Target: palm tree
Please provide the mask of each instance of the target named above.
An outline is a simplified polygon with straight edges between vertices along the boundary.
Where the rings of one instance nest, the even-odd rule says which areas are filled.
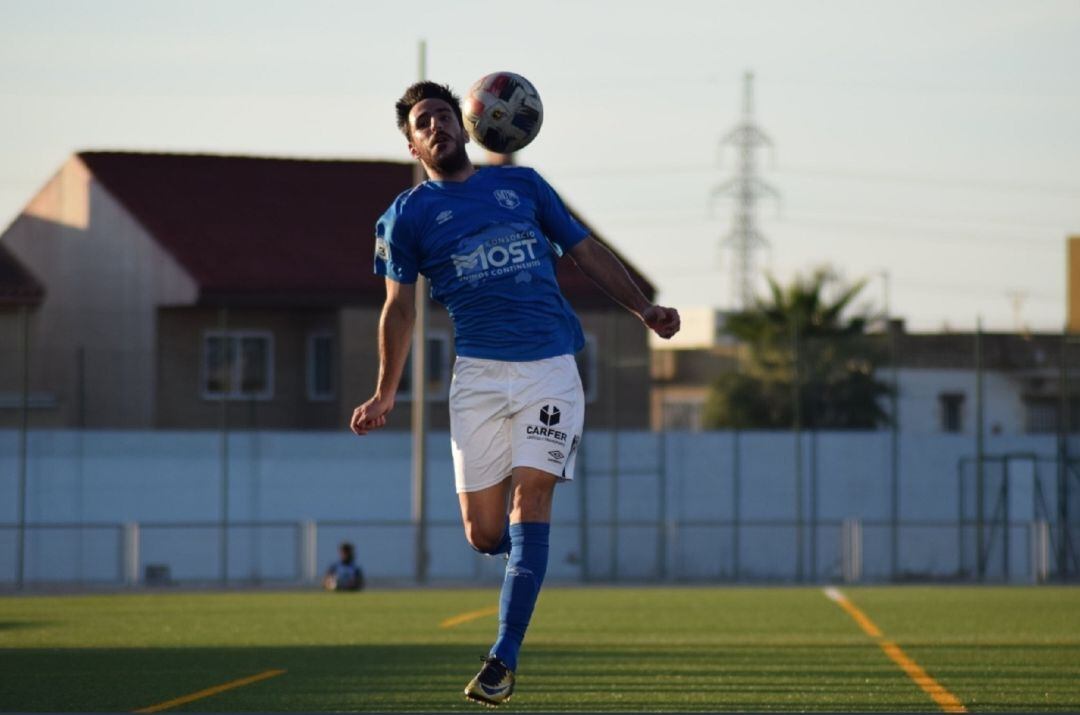
[[[873,316],[864,311],[852,311],[853,302],[865,285],[865,279],[844,287],[834,271],[820,267],[807,276],[799,276],[786,288],[768,276],[768,295],[749,310],[729,316],[725,330],[743,344],[739,371],[727,374],[712,384],[703,419],[710,428],[782,429],[796,426],[821,429],[872,429],[889,421],[880,404],[890,388],[873,376],[884,352],[874,336],[866,336],[866,329]]]

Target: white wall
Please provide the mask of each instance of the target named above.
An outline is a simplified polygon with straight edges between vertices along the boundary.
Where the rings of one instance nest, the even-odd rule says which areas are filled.
[[[557,581],[582,578],[584,556],[592,579],[794,579],[798,565],[795,439],[791,433],[710,433],[592,432],[586,435],[576,483],[558,487],[549,574]],[[27,522],[66,523],[83,529],[30,529],[26,549],[28,580],[119,580],[119,523],[142,523],[142,565],[165,562],[177,579],[215,579],[219,572],[218,539],[223,471],[221,436],[213,432],[35,431],[28,434]],[[413,573],[413,531],[410,525],[410,439],[407,433],[385,433],[360,439],[343,433],[253,432],[231,434],[228,441],[229,521],[283,522],[263,529],[235,528],[229,540],[231,579],[292,579],[297,572],[297,522],[319,521],[319,566],[331,562],[338,540],[355,540],[360,560],[373,579],[409,579]],[[890,575],[890,465],[888,432],[803,435],[802,521],[803,577],[828,580],[839,575],[839,521],[853,516],[864,520],[865,575],[875,581]],[[900,446],[901,573],[916,577],[953,577],[960,566],[958,460],[974,453],[973,439],[954,435],[903,436]],[[498,579],[503,561],[475,555],[461,534],[446,433],[432,435],[428,497],[432,579]],[[17,519],[18,431],[0,431],[0,525],[12,525]],[[1014,469],[1010,519],[1024,523],[1034,516],[1030,466]],[[986,451],[1054,454],[1053,436],[988,438]],[[15,529],[0,527],[0,582],[12,582],[15,571]],[[1023,527],[1015,532],[1013,578],[1026,578]],[[808,525],[815,515],[822,522],[816,532]],[[734,519],[742,524],[736,549]]]
[[[976,374],[974,370],[960,369],[909,369],[898,369],[900,429],[906,435],[942,433],[942,420],[940,395],[944,393],[959,393],[964,395],[962,410],[962,435],[975,435],[976,389]],[[1021,434],[1025,432],[1025,415],[1022,394],[1023,387],[1018,378],[1002,372],[984,371],[984,421],[986,433]],[[888,370],[879,375],[879,379],[890,380]]]

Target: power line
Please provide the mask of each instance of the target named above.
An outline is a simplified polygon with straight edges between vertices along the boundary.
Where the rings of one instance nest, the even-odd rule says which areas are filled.
[[[1061,248],[1061,237],[1069,230],[1060,225],[1024,225],[986,219],[969,220],[928,217],[876,217],[804,213],[794,213],[780,219],[780,223],[838,230],[867,230],[890,233],[905,232],[905,235],[927,232],[944,234],[944,238],[934,240],[959,241],[972,240],[1001,242],[1016,240]],[[1044,239],[1030,236],[1007,236],[963,235],[972,231],[1004,231],[1016,233],[1029,231],[1052,236]]]
[[[1007,193],[1022,192],[1044,194],[1056,194],[1065,197],[1080,197],[1080,187],[1046,184],[1031,184],[1011,182],[999,182],[974,179],[923,176],[912,174],[864,171],[852,171],[834,168],[794,167],[785,169],[777,169],[775,173],[829,178],[840,180],[863,182],[895,183],[940,188],[952,188]]]
[[[1009,288],[1000,284],[994,285],[978,284],[958,285],[953,282],[941,282],[921,280],[905,280],[901,279],[892,281],[896,287],[930,292],[936,294],[1000,299],[1005,302]],[[689,267],[668,263],[649,263],[649,269],[656,274],[667,273],[677,273],[678,277],[685,280],[705,279],[714,274],[707,267],[695,266]],[[1063,299],[1063,292],[1055,292],[1033,291],[1025,288],[1021,290],[1027,299],[1033,302],[1060,305]],[[857,277],[864,274],[854,270],[853,274]],[[864,275],[870,275],[869,271]]]
[[[954,188],[1003,193],[1021,192],[1060,196],[1066,198],[1080,197],[1080,186],[991,181],[959,177],[936,177],[923,175],[886,172],[851,170],[840,168],[802,166],[772,168],[773,173],[780,175],[805,176],[846,181],[903,184],[942,188]],[[607,179],[614,177],[632,177],[647,180],[657,175],[676,175],[703,174],[712,170],[711,165],[691,163],[683,164],[659,163],[621,167],[617,166],[595,167],[558,171],[558,178]]]
[[[1027,225],[986,219],[953,219],[930,217],[855,217],[845,214],[800,213],[786,214],[776,220],[778,225],[828,229],[848,232],[873,233],[894,237],[899,233],[913,240],[929,240],[951,242],[973,241],[1003,243],[1021,241],[1038,248],[1060,250],[1060,237],[1070,232],[1066,225],[1034,224]],[[628,224],[635,228],[685,226],[696,226],[706,230],[712,220],[681,208],[669,208],[635,212],[620,212],[604,218],[603,211],[594,210],[594,223],[609,225]],[[1000,233],[1009,231],[1010,236],[971,234],[975,231]],[[935,237],[919,238],[921,233],[933,233]],[[1016,235],[1027,231],[1034,235]]]

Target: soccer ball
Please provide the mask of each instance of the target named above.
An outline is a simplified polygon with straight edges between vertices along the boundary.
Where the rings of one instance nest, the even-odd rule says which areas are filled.
[[[506,154],[512,153],[525,147],[538,135],[543,119],[543,109],[541,100],[534,86],[522,76],[508,72],[497,72],[485,76],[472,85],[463,101],[463,116],[465,127],[472,139],[489,151]]]

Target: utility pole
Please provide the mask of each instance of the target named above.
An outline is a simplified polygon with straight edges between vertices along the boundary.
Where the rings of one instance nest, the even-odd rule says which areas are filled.
[[[415,578],[418,583],[426,582],[428,570],[426,488],[427,460],[426,455],[427,420],[427,323],[428,291],[427,280],[422,276],[418,276],[416,284],[416,312],[411,350],[412,360],[411,382],[412,390],[411,420],[412,432],[412,518],[415,529]],[[426,81],[426,41],[420,40],[418,50],[418,81]],[[414,167],[413,184],[421,184],[426,177],[423,167],[417,162]]]
[[[729,248],[732,252],[730,288],[732,292],[732,307],[736,310],[748,309],[754,302],[754,287],[757,276],[754,254],[757,250],[768,246],[768,242],[757,229],[755,206],[761,196],[771,196],[780,201],[777,190],[759,178],[756,157],[758,147],[773,147],[773,142],[755,122],[753,116],[753,73],[748,71],[744,74],[742,119],[721,141],[721,152],[726,144],[735,147],[738,155],[738,173],[732,178],[714,187],[712,197],[728,196],[735,199],[732,230],[721,242],[721,249]]]
[[[1014,331],[1021,334],[1028,332],[1024,324],[1023,315],[1024,304],[1028,296],[1027,291],[1015,290],[1009,290],[1006,294],[1011,304],[1014,320]]]
[[[897,345],[899,325],[894,330],[891,302],[891,276],[888,270],[882,270],[881,274],[884,288],[884,330],[887,337],[890,367],[890,392],[889,396],[890,410],[890,576],[893,581],[898,580],[900,569],[899,541],[900,501],[899,411],[898,358]]]

